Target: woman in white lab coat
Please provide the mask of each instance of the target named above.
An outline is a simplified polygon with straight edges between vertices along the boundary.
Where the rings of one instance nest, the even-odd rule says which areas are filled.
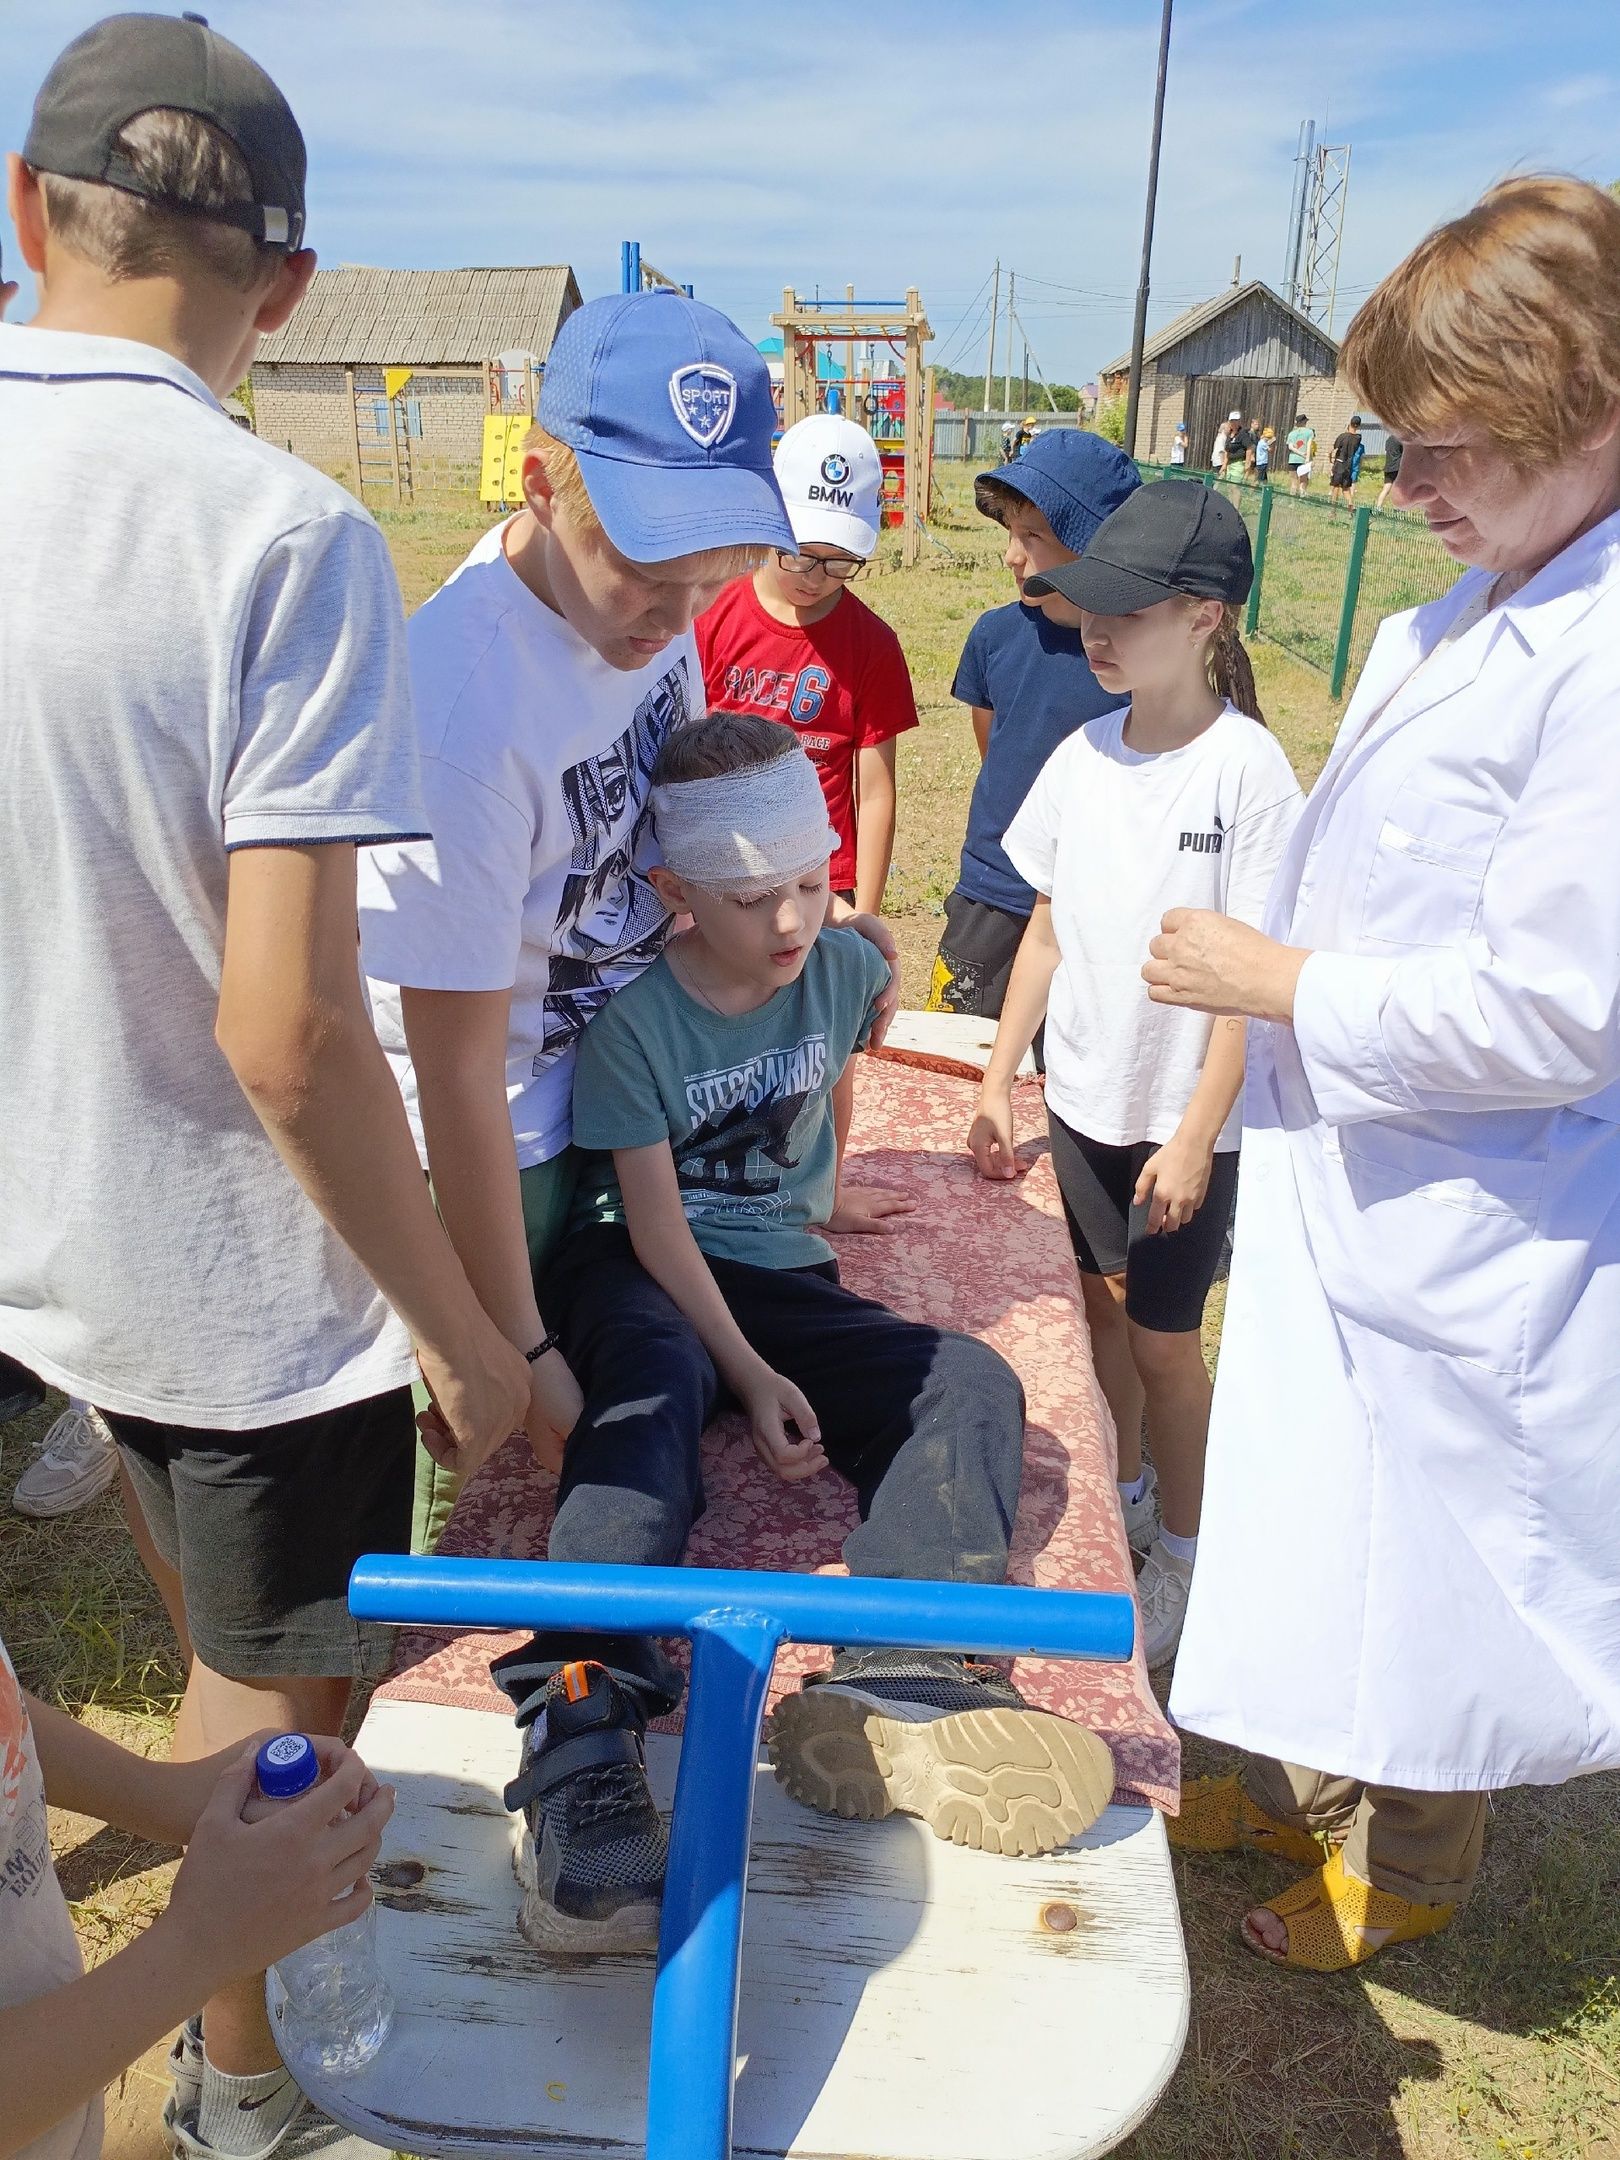
[[[1252,1028],[1235,1255],[1212,1424],[1203,1537],[1170,1706],[1181,1724],[1250,1751],[1242,1776],[1190,1785],[1173,1836],[1185,1849],[1271,1849],[1310,1871],[1243,1923],[1249,1947],[1284,1963],[1336,1970],[1444,1925],[1468,1893],[1480,1857],[1485,1792],[1620,1766],[1620,202],[1575,180],[1510,181],[1424,242],[1366,303],[1342,348],[1356,391],[1407,444],[1395,499],[1417,510],[1468,574],[1445,599],[1384,624],[1278,876],[1263,933],[1208,913],[1170,915],[1144,972],[1155,999],[1272,1023]]]

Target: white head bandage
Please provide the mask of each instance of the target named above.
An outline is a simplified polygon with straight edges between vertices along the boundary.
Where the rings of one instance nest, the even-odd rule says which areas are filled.
[[[650,796],[657,837],[666,867],[682,880],[712,892],[750,899],[824,866],[839,840],[829,821],[820,781],[808,756],[799,747],[765,764],[717,778],[696,779],[655,786]]]

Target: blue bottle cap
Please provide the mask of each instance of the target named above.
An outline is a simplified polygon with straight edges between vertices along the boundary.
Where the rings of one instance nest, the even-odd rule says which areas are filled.
[[[320,1775],[319,1760],[310,1740],[301,1733],[280,1735],[261,1746],[256,1757],[256,1772],[259,1789],[263,1797],[277,1799],[294,1797],[316,1784]]]

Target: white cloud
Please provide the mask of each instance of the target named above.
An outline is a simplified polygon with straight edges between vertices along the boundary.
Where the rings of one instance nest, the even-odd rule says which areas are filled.
[[[1020,312],[1048,375],[1079,380],[1126,342],[1137,262],[1158,11],[1079,0],[1033,29],[1027,12],[966,7],[961,0],[831,0],[786,14],[742,0],[402,1],[383,10],[351,0],[213,0],[210,19],[261,57],[287,90],[311,143],[312,238],[325,258],[422,264],[569,259],[588,293],[616,286],[621,238],[761,334],[785,284],[888,298],[916,283],[941,334],[977,366],[984,342],[961,321],[995,256],[1024,276]],[[1352,37],[1335,12],[1286,0],[1183,0],[1176,17],[1154,274],[1154,321],[1225,283],[1240,251],[1246,275],[1279,277],[1296,132],[1306,102],[1331,94],[1330,133],[1356,144],[1341,286],[1368,287],[1422,231],[1514,164],[1563,163],[1608,178],[1620,100],[1587,0],[1543,0],[1533,49],[1511,0],[1385,0],[1357,14]],[[21,26],[8,14],[0,115],[9,142],[20,142],[26,89],[97,1],[32,0]]]

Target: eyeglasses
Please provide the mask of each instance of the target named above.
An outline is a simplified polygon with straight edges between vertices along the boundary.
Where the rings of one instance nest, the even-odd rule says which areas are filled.
[[[777,549],[776,557],[780,569],[786,574],[808,579],[819,574],[834,582],[845,583],[858,576],[866,565],[861,559],[845,557],[824,558],[817,556],[798,555]]]

